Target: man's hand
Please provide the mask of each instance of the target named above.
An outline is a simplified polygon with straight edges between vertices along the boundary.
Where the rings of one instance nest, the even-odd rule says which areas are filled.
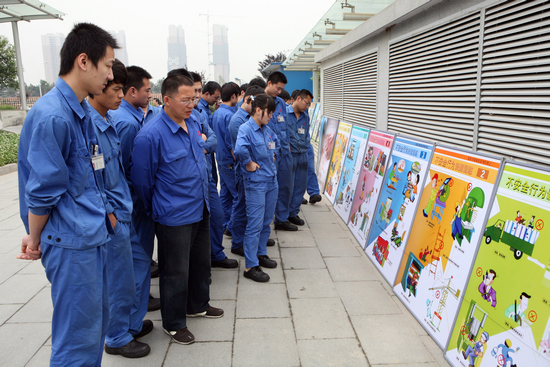
[[[246,166],[246,170],[249,172],[254,172],[259,169],[260,169],[260,167],[256,162],[252,161],[250,161]]]
[[[29,260],[36,260],[40,259],[42,254],[40,250],[40,241],[36,242],[32,239],[30,235],[25,235],[22,240],[21,249],[21,253],[17,257],[18,259]]]
[[[112,228],[114,229],[116,227],[117,221],[117,220],[114,214],[113,213],[109,213],[111,214],[108,214],[109,219],[111,223]]]

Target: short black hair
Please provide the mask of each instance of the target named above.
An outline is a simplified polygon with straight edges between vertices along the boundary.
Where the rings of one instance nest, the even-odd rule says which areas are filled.
[[[251,96],[255,96],[261,94],[265,92],[264,89],[258,86],[250,86],[246,91],[244,97]]]
[[[183,68],[180,68],[171,70],[167,73],[167,77],[173,76],[175,75],[179,75],[187,77],[192,80],[193,80],[193,78],[189,71]]]
[[[200,74],[196,72],[190,72],[191,75],[193,79],[194,83],[199,82],[201,82],[201,86],[202,84],[202,78]]]
[[[291,98],[290,94],[284,89],[279,93],[278,97],[282,98],[285,102],[288,100],[292,99]]]
[[[291,97],[294,101],[300,93],[300,89],[297,89],[293,91],[291,95]]]
[[[219,84],[218,83],[213,81],[209,81],[203,86],[202,93],[203,94],[209,93],[211,95],[215,94],[216,91],[219,90],[221,94],[221,88]]]
[[[264,89],[267,87],[267,82],[266,84],[265,80],[260,77],[255,77],[257,78],[253,78],[248,84],[249,84],[248,87],[255,86],[259,86]]]
[[[262,111],[267,109],[268,113],[271,113],[275,111],[276,107],[276,106],[275,102],[273,98],[264,93],[262,93],[255,96],[252,102],[252,113],[253,115],[256,109],[256,108],[260,108]]]
[[[74,61],[78,55],[85,53],[94,66],[98,67],[98,63],[106,54],[108,45],[114,49],[120,48],[113,36],[101,28],[91,23],[77,23],[66,37],[60,52],[60,64],[59,77],[70,73],[74,65]]]
[[[245,83],[240,86],[241,90],[246,92],[247,88],[248,90],[249,84],[247,83]]]
[[[282,72],[276,71],[272,73],[269,76],[267,81],[273,83],[271,84],[276,84],[280,83],[287,84],[287,79],[285,75]]]
[[[221,89],[221,94],[222,102],[228,102],[230,101],[232,96],[235,95],[238,97],[240,94],[240,88],[236,83],[232,82],[228,82],[223,85]]]
[[[146,70],[138,66],[128,66],[127,69],[128,75],[126,84],[124,90],[125,95],[132,86],[138,90],[143,87],[144,83],[143,84],[143,79],[151,79],[152,77]]]
[[[302,99],[306,99],[308,97],[314,98],[313,97],[312,93],[308,90],[306,89],[302,89],[301,91],[300,89],[298,96],[302,98]]]
[[[155,97],[154,100],[155,101],[156,101],[159,105],[163,103],[159,100],[159,99]]]
[[[161,91],[163,100],[165,96],[169,96],[177,94],[179,87],[184,86],[188,86],[193,87],[194,84],[192,80],[187,77],[180,75],[175,75],[169,76],[162,82]]]
[[[126,68],[122,62],[117,59],[115,59],[115,60],[112,67],[113,79],[109,81],[108,82],[104,90],[113,84],[121,84],[125,87],[127,80],[127,72]],[[93,94],[89,93],[88,96],[93,99],[94,98]]]

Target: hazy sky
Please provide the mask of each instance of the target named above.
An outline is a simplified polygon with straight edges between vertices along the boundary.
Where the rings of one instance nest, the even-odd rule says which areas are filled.
[[[264,59],[264,55],[293,50],[336,0],[312,0],[308,1],[284,0],[271,1],[263,0],[204,0],[200,1],[172,0],[145,1],[141,0],[98,0],[92,1],[70,0],[44,0],[43,2],[67,14],[63,20],[38,20],[30,22],[18,22],[21,43],[25,83],[34,84],[45,77],[41,40],[41,35],[48,33],[61,33],[66,35],[76,22],[90,22],[112,31],[125,30],[129,64],[141,66],[152,74],[154,82],[167,74],[167,48],[168,24],[182,25],[185,32],[188,69],[196,71],[205,71],[208,77],[208,58],[207,19],[199,14],[210,14],[210,34],[214,23],[228,26],[230,69],[230,79],[241,78],[245,83],[258,74],[258,62]],[[7,36],[13,45],[12,23],[1,23],[0,34]]]

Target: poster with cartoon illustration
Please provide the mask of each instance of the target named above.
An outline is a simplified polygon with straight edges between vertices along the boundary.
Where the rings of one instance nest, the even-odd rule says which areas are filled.
[[[380,190],[387,167],[392,146],[395,135],[375,130],[371,130],[366,149],[366,153],[362,162],[362,166],[359,175],[349,221],[347,225],[361,246],[364,248],[367,240],[372,219],[379,195]]]
[[[352,128],[352,124],[347,123],[343,121],[340,121],[337,133],[332,156],[326,181],[326,185],[324,193],[330,202],[333,203],[336,196],[337,191],[343,164],[348,147]]]
[[[312,103],[312,104],[309,109],[310,123],[310,128],[309,132],[310,136],[311,137],[316,126],[316,124],[318,124],[320,120],[317,120],[320,108],[320,103]]]
[[[369,129],[364,127],[354,126],[351,133],[349,146],[344,159],[344,164],[334,204],[334,209],[347,224],[357,185],[367,145],[369,133]]]
[[[326,117],[322,116],[321,114],[320,107],[315,120],[312,134],[310,134],[312,140],[318,143],[319,141],[320,131],[322,131],[325,123],[326,123]]]
[[[484,232],[480,233],[482,239],[451,337],[446,352],[446,359],[454,366],[504,366],[535,367],[550,366],[550,255],[549,228],[545,225],[550,223],[550,171],[508,162],[505,166]]]
[[[440,146],[435,149],[427,178],[423,189],[410,233],[394,284],[394,292],[440,347],[444,349],[449,338],[477,249],[480,239],[483,234],[484,224],[489,209],[489,203],[493,194],[501,165],[501,159]]]
[[[339,122],[337,119],[327,118],[323,126],[323,130],[321,138],[319,154],[319,163],[317,173],[318,182],[320,190],[323,191],[325,186],[326,179],[328,172],[332,156],[333,149]]]
[[[387,281],[392,284],[396,277],[420,198],[432,155],[433,143],[425,142],[407,138],[397,137],[395,141],[385,181],[381,188],[380,200],[374,213],[374,218],[367,243],[366,253]]]

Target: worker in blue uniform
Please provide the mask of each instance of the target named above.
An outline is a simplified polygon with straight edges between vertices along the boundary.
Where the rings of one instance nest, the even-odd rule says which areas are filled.
[[[198,104],[197,108],[201,114],[205,117],[211,129],[213,129],[212,120],[213,115],[210,109],[210,106],[215,106],[221,97],[221,87],[218,83],[213,81],[209,81],[203,86],[201,98]],[[218,176],[215,157],[215,153],[212,153],[211,156],[212,172],[213,178],[217,186],[219,180]]]
[[[234,168],[235,174],[235,184],[237,191],[237,199],[233,206],[231,219],[232,225],[232,245],[231,252],[244,257],[244,247],[243,249],[244,236],[247,222],[244,186],[240,166],[240,162],[236,159]],[[253,86],[248,88],[244,96],[242,105],[232,117],[229,126],[229,131],[231,138],[232,149],[235,150],[239,128],[243,124],[250,118],[250,114],[252,110],[252,98],[257,95],[264,93],[264,88],[257,86]],[[268,239],[267,246],[275,246],[274,239]]]
[[[126,68],[119,60],[115,60],[112,67],[113,73],[113,80],[108,83],[101,95],[97,96],[90,95],[86,105],[93,123],[99,143],[99,151],[103,156],[105,169],[99,171],[104,187],[107,200],[107,214],[115,216],[117,223],[114,233],[107,245],[107,273],[109,290],[110,312],[105,348],[107,354],[118,354],[128,358],[140,358],[149,354],[151,348],[145,343],[140,342],[134,339],[148,334],[153,328],[152,320],[147,320],[139,330],[131,330],[132,308],[136,299],[136,292],[132,250],[130,238],[132,210],[133,206],[130,192],[122,166],[122,156],[120,150],[120,141],[114,127],[114,122],[111,117],[109,111],[118,109],[124,95],[123,90],[126,83],[127,75]]]
[[[141,326],[141,321],[147,312],[160,309],[160,300],[150,295],[151,262],[153,254],[155,237],[154,228],[154,223],[151,217],[147,215],[142,202],[133,190],[133,185],[130,178],[131,172],[131,156],[135,137],[145,123],[143,108],[148,105],[151,94],[150,74],[142,68],[137,66],[127,67],[128,76],[124,91],[124,97],[119,109],[111,112],[120,141],[124,169],[133,200],[132,229],[131,236],[137,296],[141,300],[134,305],[136,316],[132,319],[136,322],[132,326],[132,330],[138,330]]]
[[[192,115],[194,100],[194,82],[185,76],[175,75],[165,78],[161,88],[164,105],[163,110],[158,116],[140,130],[135,140],[132,156],[133,161],[132,182],[146,209],[147,213],[153,216],[155,223],[155,231],[158,241],[158,258],[160,273],[159,283],[160,287],[162,323],[165,331],[175,343],[192,344],[195,339],[192,333],[188,330],[186,322],[187,317],[203,317],[216,318],[224,316],[223,310],[209,306],[210,252],[209,201],[209,189],[208,176],[204,155],[204,142],[199,123]]]
[[[235,161],[231,144],[231,137],[228,128],[231,118],[235,113],[232,108],[236,105],[238,97],[240,93],[240,88],[234,83],[230,82],[223,85],[221,91],[222,104],[214,114],[212,118],[212,127],[218,139],[218,143],[216,149],[216,158],[218,165],[220,180],[220,197],[224,215],[223,226],[224,232],[227,230],[232,233],[231,216],[233,206],[237,199],[237,190],[235,184],[235,178],[234,165]]]
[[[277,177],[279,189],[275,213],[275,230],[297,231],[297,226],[289,222],[289,210],[292,193],[292,178],[291,174],[292,166],[292,156],[290,150],[290,140],[286,118],[286,103],[278,96],[285,86],[287,82],[286,76],[280,72],[272,72],[268,78],[267,85],[265,89],[266,94],[274,99],[276,106],[275,111],[269,123],[269,127],[276,133],[281,145],[281,152],[277,159]]]
[[[292,156],[291,185],[292,194],[289,206],[289,221],[294,224],[299,226],[304,225],[304,220],[298,216],[307,185],[308,163],[308,148],[310,144],[309,126],[310,124],[308,110],[313,97],[311,92],[306,89],[302,89],[297,96],[293,103],[287,107],[287,120],[290,139],[290,144]]]
[[[278,194],[277,171],[275,161],[281,149],[277,136],[267,125],[276,106],[273,98],[265,94],[260,94],[252,98],[252,113],[250,119],[240,127],[235,148],[235,156],[240,162],[240,166],[243,177],[245,192],[247,223],[244,241],[245,265],[244,277],[259,282],[267,282],[271,278],[260,267],[271,268],[277,267],[277,262],[268,257],[266,244],[270,234],[270,224],[274,215],[276,198]]]
[[[41,258],[48,279],[51,284],[51,295],[53,306],[50,366],[100,366],[108,321],[109,307],[106,267],[107,243],[116,226],[116,217],[107,215],[107,201],[103,188],[96,176],[97,171],[104,169],[93,125],[84,108],[83,101],[89,94],[100,95],[106,84],[113,78],[111,68],[115,60],[114,49],[118,47],[114,38],[107,32],[93,24],[79,23],[67,35],[60,53],[60,75],[51,91],[37,101],[28,113],[21,132],[18,154],[20,214],[27,233],[22,240],[20,259],[35,260]]]

